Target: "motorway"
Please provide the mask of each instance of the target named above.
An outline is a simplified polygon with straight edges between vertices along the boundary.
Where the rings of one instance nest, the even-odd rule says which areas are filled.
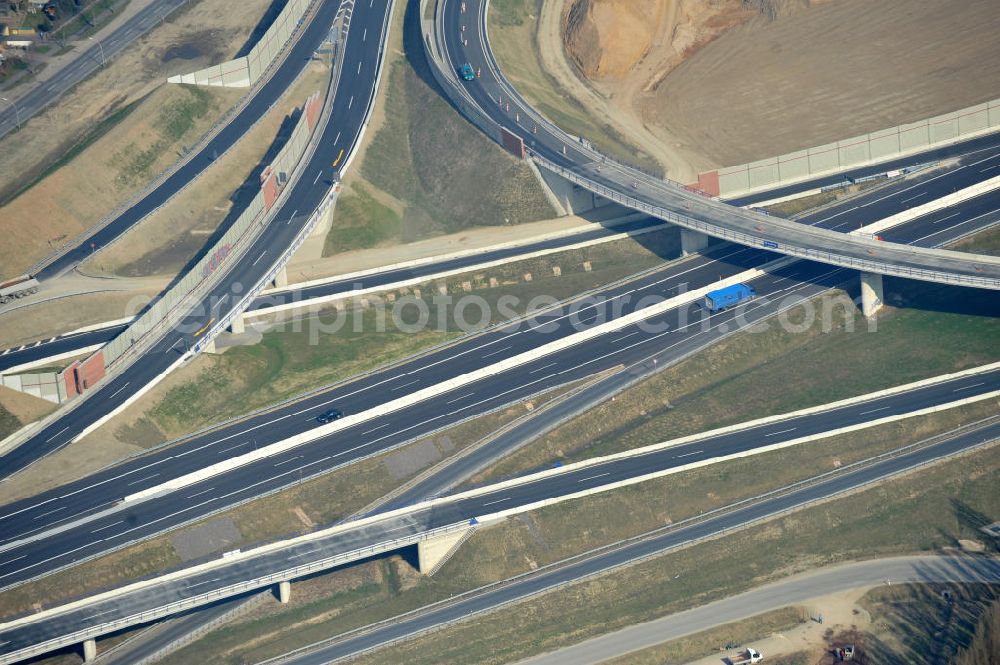
[[[1000,584],[1000,560],[991,557],[928,555],[923,556],[896,557],[843,564],[793,576],[719,601],[612,632],[574,645],[519,662],[518,665],[592,665],[715,627],[846,590],[891,584],[963,583]]]
[[[135,40],[147,32],[184,4],[188,0],[154,0],[106,37],[86,49],[72,62],[61,68],[57,73],[40,85],[33,86],[31,90],[0,110],[0,138],[23,124],[99,68],[104,60],[111,59]]]
[[[486,37],[487,0],[439,0],[433,31],[424,37],[440,40],[446,62],[442,74],[458,86],[458,91],[493,122],[522,138],[529,153],[541,167],[553,169],[590,190],[639,210],[664,209],[681,216],[675,221],[682,225],[692,224],[711,235],[736,234],[760,246],[764,241],[774,243],[776,251],[834,264],[934,281],[953,281],[957,283],[977,283],[1000,290],[1000,258],[946,251],[921,249],[856,236],[848,239],[820,227],[801,225],[730,206],[614,162],[554,127],[528,105],[502,76]],[[482,75],[469,82],[459,80],[457,70],[467,62]]]
[[[99,384],[77,408],[43,428],[31,439],[0,458],[0,475],[6,477],[74,440],[84,431],[130,399],[132,393],[164,373],[198,342],[198,335],[211,321],[225,319],[237,304],[239,294],[264,280],[274,264],[306,226],[312,213],[326,198],[333,183],[338,181],[343,164],[332,166],[341,154],[351,154],[360,138],[375,92],[378,71],[382,61],[381,35],[387,31],[389,14],[387,2],[379,6],[359,7],[354,11],[350,29],[343,47],[342,75],[328,121],[321,127],[316,150],[307,163],[300,165],[301,178],[289,184],[272,213],[272,220],[239,257],[230,258],[219,267],[227,272],[175,326],[164,333],[145,353],[142,358],[112,378]],[[321,24],[319,15],[309,27]]]
[[[361,633],[281,660],[290,665],[323,665],[379,648],[394,641],[411,638],[422,633],[462,621],[569,583],[575,583],[646,557],[653,556],[746,526],[763,519],[879,481],[925,462],[974,447],[986,436],[1000,436],[1000,429],[994,428],[991,434],[973,432],[897,457],[884,460],[870,466],[838,474],[820,482],[737,508],[720,512],[706,519],[685,521],[648,538],[632,541],[618,547],[603,549],[584,557],[575,557],[567,562],[543,568],[505,583],[491,585],[458,598],[454,601],[386,621]]]
[[[402,514],[391,514],[353,527],[346,525],[334,533],[227,562],[175,578],[166,578],[23,624],[0,624],[0,654],[15,654],[18,650],[185,599],[199,597],[256,578],[292,579],[295,568],[384,543],[416,542],[420,534],[441,527],[460,529],[473,521],[487,523],[500,511],[528,509],[545,500],[586,491],[604,491],[621,481],[636,480],[652,474],[760,446],[763,440],[772,443],[788,425],[825,421],[829,414],[810,414],[791,421],[772,423],[638,455],[611,459],[581,467],[548,472],[513,485],[503,484],[453,496]],[[693,523],[680,523],[662,534],[562,566],[548,567],[514,582],[405,620],[391,622],[379,629],[323,650],[299,662],[325,662],[414,632],[416,622],[425,622],[422,627],[460,619],[554,585],[566,583],[635,559],[753,522],[813,500],[848,491],[922,463],[981,445],[1000,438],[1000,422],[994,421],[875,462],[828,474],[824,479]],[[876,401],[839,408],[837,417],[846,417],[845,409],[864,419],[859,410],[878,407]],[[923,399],[911,393],[909,399]]]
[[[978,151],[961,159],[959,164],[940,173],[932,172],[876,190],[804,217],[798,221],[809,224],[822,224],[829,221],[828,228],[845,232],[968,187],[993,176],[1000,167],[1000,147]],[[335,280],[301,289],[282,289],[259,297],[248,307],[250,311],[296,301],[347,294],[356,289],[369,289],[463,268],[473,269],[480,264],[504,259],[515,260],[520,256],[570,245],[622,232],[635,231],[663,223],[655,218],[646,218],[609,227],[598,225],[593,229],[566,237],[527,243],[521,246],[487,251],[457,258],[452,258],[409,268],[382,271],[354,279]],[[1000,222],[1000,193],[989,193],[911,225],[882,234],[893,241],[930,247],[946,244],[968,233],[981,230]],[[0,372],[29,363],[105,343],[123,331],[128,324],[120,323],[84,332],[74,332],[0,351]]]
[[[103,248],[156,210],[192,182],[218,158],[236,144],[257,121],[272,107],[304,69],[311,59],[314,52],[327,36],[340,3],[320,2],[311,20],[297,41],[292,44],[286,58],[276,69],[270,79],[257,89],[250,100],[194,155],[185,161],[165,179],[94,233],[74,240],[77,244],[67,251],[51,257],[46,265],[33,276],[42,281],[66,273],[93,253],[92,246]],[[86,67],[88,60],[80,59],[72,66],[77,69]],[[43,92],[49,83],[38,90]],[[138,25],[131,29],[138,30],[142,26]]]
[[[634,325],[558,352],[536,362],[515,367],[475,383],[310,442],[281,455],[255,462],[176,493],[156,498],[88,522],[11,549],[13,543],[113,508],[124,495],[134,493],[232,457],[313,429],[316,415],[334,404],[348,414],[358,414],[413,391],[435,385],[575,333],[605,319],[625,315],[653,299],[674,296],[681,288],[694,289],[775,259],[775,255],[760,250],[723,244],[696,256],[664,266],[633,281],[600,290],[591,299],[573,301],[527,323],[515,323],[492,329],[438,350],[201,435],[0,509],[0,587],[27,580],[262,494],[389,449],[426,434],[544,391],[616,366],[642,362],[655,355],[665,363],[724,336],[742,325],[752,325],[799,298],[811,297],[848,278],[847,271],[807,262],[796,262],[752,282],[761,297],[743,312],[733,310],[708,316],[696,305],[669,311],[649,320],[649,325]],[[984,311],[1000,313],[1000,294],[981,292]]]

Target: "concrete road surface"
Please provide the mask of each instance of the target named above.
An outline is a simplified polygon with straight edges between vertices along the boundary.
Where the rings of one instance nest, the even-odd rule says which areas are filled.
[[[874,560],[841,565],[791,577],[729,598],[642,624],[635,625],[552,652],[523,661],[522,665],[590,665],[721,625],[847,589],[894,583],[971,582],[1000,584],[1000,559],[989,557],[955,556],[913,556]]]

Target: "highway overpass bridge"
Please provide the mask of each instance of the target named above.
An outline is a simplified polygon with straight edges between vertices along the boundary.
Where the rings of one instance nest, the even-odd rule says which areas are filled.
[[[487,31],[488,0],[421,0],[421,24],[425,48],[434,75],[454,105],[474,124],[516,156],[530,158],[540,166],[600,196],[696,232],[805,259],[860,270],[870,310],[876,309],[881,299],[881,274],[988,289],[1000,289],[1000,258],[936,249],[918,249],[863,236],[850,236],[735,207],[609,159],[591,147],[587,140],[567,134],[534,110],[506,80],[492,52]],[[471,81],[460,80],[457,71],[466,62],[482,74]]]
[[[548,470],[365,517],[293,539],[270,544],[244,552],[229,552],[221,558],[0,624],[0,663],[9,663],[82,642],[87,656],[96,653],[93,638],[275,584],[281,601],[288,601],[292,580],[380,554],[416,546],[419,569],[431,574],[479,527],[530,510],[715,463],[777,449],[920,414],[996,397],[1000,392],[1000,368],[989,366],[789,414],[776,416]],[[824,475],[819,482],[777,493],[733,522],[732,516],[714,529],[701,525],[703,538],[871,483],[935,460],[984,445],[1000,437],[1000,420],[988,419],[955,436],[937,439],[923,446],[910,446]]]

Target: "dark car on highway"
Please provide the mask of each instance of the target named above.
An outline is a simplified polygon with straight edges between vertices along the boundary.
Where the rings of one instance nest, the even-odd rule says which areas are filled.
[[[344,415],[343,412],[338,409],[330,409],[320,414],[316,419],[318,423],[325,424],[341,419]]]

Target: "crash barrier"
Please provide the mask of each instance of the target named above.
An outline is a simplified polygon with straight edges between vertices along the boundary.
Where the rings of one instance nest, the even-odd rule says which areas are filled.
[[[695,187],[713,196],[731,197],[832,173],[851,168],[879,162],[944,146],[1000,130],[1000,98],[935,117],[878,131],[753,162],[701,173]]]
[[[191,73],[169,77],[167,82],[222,87],[249,87],[258,81],[274,60],[302,22],[313,0],[289,0],[268,30],[247,55],[199,70]]]

